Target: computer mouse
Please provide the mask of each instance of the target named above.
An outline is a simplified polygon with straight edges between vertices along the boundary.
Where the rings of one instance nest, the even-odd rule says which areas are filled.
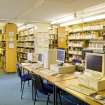
[[[97,95],[94,97],[98,100],[100,100],[105,99],[105,96],[101,95]]]

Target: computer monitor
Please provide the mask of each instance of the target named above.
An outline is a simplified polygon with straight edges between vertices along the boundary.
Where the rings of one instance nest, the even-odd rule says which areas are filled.
[[[105,74],[105,54],[95,53],[88,53],[86,54],[85,63],[85,70],[89,72],[94,75],[95,74],[101,74],[99,75],[104,76]]]
[[[37,62],[41,64],[43,64],[43,54],[38,54],[38,61]]]
[[[64,63],[65,57],[65,50],[63,49],[57,49],[57,62],[60,63]]]
[[[93,50],[89,49],[83,49],[82,52],[82,59],[84,60],[86,56],[86,53],[93,53]]]

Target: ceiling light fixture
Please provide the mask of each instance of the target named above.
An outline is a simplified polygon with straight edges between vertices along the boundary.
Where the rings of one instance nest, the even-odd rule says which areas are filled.
[[[89,22],[102,19],[105,19],[105,14],[100,14],[102,15],[93,16],[81,19],[77,19],[69,22],[66,22],[59,25],[61,26],[66,26],[70,25],[79,24],[85,22]]]
[[[74,15],[69,15],[71,16],[66,16],[55,20],[50,23],[52,24],[58,24],[62,23],[73,20],[74,19]]]
[[[104,13],[105,13],[105,3],[101,3],[103,4],[100,4],[93,6],[87,8],[80,11],[77,11],[77,16],[80,17],[84,18],[87,17],[97,15]]]
[[[32,24],[27,24],[26,26],[26,30],[27,29],[34,27],[34,25]]]
[[[66,26],[71,25],[78,24],[82,22],[82,19],[79,19],[75,20],[68,22],[60,24],[60,26]]]
[[[18,27],[18,31],[26,29],[33,28],[33,26],[36,30],[36,26],[35,28],[34,24],[25,24],[27,25],[23,24]],[[18,23],[18,25],[19,25],[19,24]]]
[[[101,15],[94,16],[85,18],[82,20],[85,22],[95,21],[96,20],[105,19],[105,14],[101,14]]]
[[[20,27],[19,26],[18,31],[20,31],[26,29],[26,26],[25,25]]]
[[[17,27],[20,27],[24,25],[24,23],[16,23]]]

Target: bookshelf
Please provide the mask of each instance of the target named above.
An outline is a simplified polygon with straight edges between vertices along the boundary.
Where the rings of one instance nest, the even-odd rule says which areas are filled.
[[[12,23],[8,23],[6,24],[5,25],[3,31],[4,33],[2,35],[2,40],[1,44],[2,50],[2,62],[3,70],[8,73],[16,72],[16,64],[17,62],[16,57],[17,57],[16,50],[16,37],[17,29],[16,24]]]
[[[57,47],[56,48],[64,49],[65,51],[65,62],[67,62],[68,57],[67,59],[68,55],[67,57],[68,54],[67,51],[68,53],[67,48],[67,37],[68,33],[66,32],[66,28],[64,27],[57,26]]]
[[[6,41],[3,40],[3,36],[4,36],[2,33],[1,37],[2,35],[2,40],[0,42],[0,68],[3,70],[5,70],[6,66]]]
[[[66,28],[64,27],[58,27],[58,48],[62,48],[67,49],[67,37],[68,33],[66,32]]]
[[[34,34],[35,30],[34,32],[34,27],[31,28],[22,30],[18,32],[17,43],[17,58],[18,62],[23,62],[27,61],[27,55],[28,53],[32,53],[33,57],[33,62],[34,60],[35,46],[35,32]]]
[[[49,30],[49,48],[57,48],[58,46],[58,30],[57,26],[51,26],[51,28]]]
[[[3,57],[3,46],[2,48],[3,44],[2,34],[2,30],[0,30],[0,69],[3,69],[3,63],[2,61]]]
[[[105,52],[105,41],[101,39],[97,39],[95,40],[91,40],[89,43],[88,49],[90,49],[94,51],[95,52],[103,52],[101,53]]]
[[[48,51],[49,47],[49,32],[47,31],[43,32],[45,31],[41,32],[37,32],[35,36],[35,48],[36,52],[35,53],[37,54],[42,53]]]
[[[97,41],[100,37],[100,31],[104,30],[103,29],[103,26],[102,25],[98,25],[88,24],[89,25],[85,24],[80,25],[82,24],[78,25],[77,27],[77,25],[71,26],[67,29],[69,34],[68,35],[68,61],[71,62],[71,61],[74,56],[82,60],[82,50],[85,48],[92,49],[93,46],[97,43]],[[98,44],[98,46],[101,46],[102,48],[101,40]],[[96,43],[95,42],[96,40]]]

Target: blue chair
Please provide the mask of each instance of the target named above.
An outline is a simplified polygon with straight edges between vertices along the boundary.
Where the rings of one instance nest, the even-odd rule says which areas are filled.
[[[53,86],[49,84],[43,82],[42,78],[39,76],[33,75],[32,80],[34,82],[34,86],[35,90],[34,88],[35,91],[34,104],[35,105],[37,92],[43,93],[42,94],[47,96],[47,103],[46,104],[48,105],[49,101],[50,95],[53,94]]]
[[[28,82],[28,84],[31,79],[31,77],[29,73],[22,73],[21,66],[20,68],[19,64],[16,64],[17,72],[18,76],[20,77],[21,83],[21,99],[22,99],[24,88],[25,82]]]

